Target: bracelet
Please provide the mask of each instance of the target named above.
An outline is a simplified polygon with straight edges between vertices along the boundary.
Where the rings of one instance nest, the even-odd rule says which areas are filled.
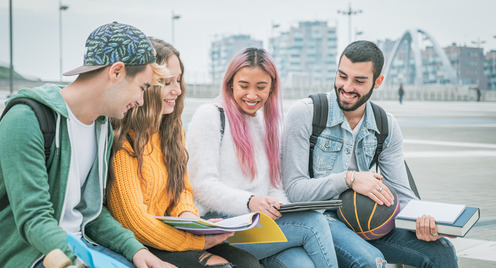
[[[347,186],[351,189],[353,189],[353,183],[355,179],[355,171],[352,171],[350,182],[349,186],[347,183]]]
[[[251,200],[254,196],[255,195],[251,195],[248,200],[247,202],[247,206],[248,210],[252,211],[251,210],[249,207],[249,204]]]

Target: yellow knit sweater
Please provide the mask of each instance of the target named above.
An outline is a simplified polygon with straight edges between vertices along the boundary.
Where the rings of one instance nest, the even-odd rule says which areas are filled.
[[[150,144],[146,144],[142,170],[144,182],[138,176],[138,162],[124,150],[119,150],[116,154],[114,161],[115,167],[115,180],[108,201],[108,208],[114,218],[126,228],[134,232],[138,240],[145,245],[163,250],[172,251],[202,250],[206,241],[203,236],[197,236],[174,228],[154,218],[154,216],[163,216],[166,211],[168,216],[178,216],[183,212],[188,211],[198,215],[194,202],[191,185],[187,173],[185,177],[185,189],[181,195],[177,206],[171,208],[166,189],[168,176],[166,167],[162,160],[159,135],[155,133],[152,137]],[[132,152],[130,144],[126,141],[123,146]]]

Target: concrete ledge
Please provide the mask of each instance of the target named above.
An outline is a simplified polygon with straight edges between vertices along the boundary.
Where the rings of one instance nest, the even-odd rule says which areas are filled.
[[[475,239],[463,238],[457,238],[455,239],[448,239],[452,242],[456,249],[457,255],[460,258],[466,258],[493,262],[496,266],[496,241],[479,240]]]

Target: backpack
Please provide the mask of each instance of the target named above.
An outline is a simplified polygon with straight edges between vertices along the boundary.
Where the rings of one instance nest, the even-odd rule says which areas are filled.
[[[312,133],[310,137],[309,173],[310,177],[313,177],[313,152],[317,139],[326,127],[328,116],[328,101],[326,93],[318,93],[309,95],[313,102],[314,108],[312,123]],[[377,140],[377,145],[374,156],[370,165],[369,169],[376,165],[376,173],[378,170],[378,163],[379,155],[382,153],[384,142],[388,135],[388,122],[386,113],[383,108],[372,102],[371,103],[376,123],[380,133],[375,133]],[[420,198],[415,182],[406,161],[405,162],[405,166],[410,186],[411,189],[418,198]]]
[[[42,132],[44,137],[44,143],[45,161],[47,164],[50,153],[51,145],[55,135],[55,120],[52,109],[41,103],[33,99],[25,97],[22,97],[11,100],[5,108],[0,118],[0,121],[5,115],[14,105],[19,104],[24,104],[29,106],[34,112],[38,120]]]
[[[25,97],[21,97],[12,100],[8,103],[0,117],[0,121],[5,115],[14,105],[19,104],[24,104],[29,106],[34,112],[36,116],[40,126],[41,132],[43,133],[44,141],[45,163],[47,166],[50,153],[51,145],[54,139],[56,126],[55,125],[55,120],[52,109],[41,103],[37,101],[30,98]],[[8,198],[5,194],[0,200],[0,210],[8,204]]]
[[[220,140],[222,141],[224,133],[225,125],[225,116],[224,109],[222,107],[218,106],[216,106],[219,112],[221,128],[220,129],[221,138]]]

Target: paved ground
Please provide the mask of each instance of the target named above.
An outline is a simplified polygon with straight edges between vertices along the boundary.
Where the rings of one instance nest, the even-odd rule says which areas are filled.
[[[422,198],[426,200],[460,203],[481,208],[481,218],[474,228],[469,232],[465,238],[458,238],[453,240],[457,249],[460,267],[496,267],[496,102],[404,102],[401,106],[398,102],[384,101],[376,102],[397,117],[401,127],[405,141],[404,147],[406,159],[413,173]],[[203,99],[187,98],[183,118],[186,127],[196,107],[209,100]],[[0,92],[0,110],[4,109],[3,104],[7,92]],[[293,100],[284,100],[285,111],[291,104]]]
[[[481,211],[481,218],[474,228],[463,238],[457,238],[452,240],[457,250],[460,267],[473,268],[496,267],[496,102],[404,102],[401,106],[398,102],[386,101],[377,101],[377,103],[393,114],[399,122],[405,140],[404,149],[406,159],[413,174],[422,199],[429,200],[464,204],[471,206],[479,207]],[[203,99],[187,98],[183,118],[186,126],[196,108],[207,100]],[[284,107],[286,111],[291,105],[293,100],[284,100]]]

